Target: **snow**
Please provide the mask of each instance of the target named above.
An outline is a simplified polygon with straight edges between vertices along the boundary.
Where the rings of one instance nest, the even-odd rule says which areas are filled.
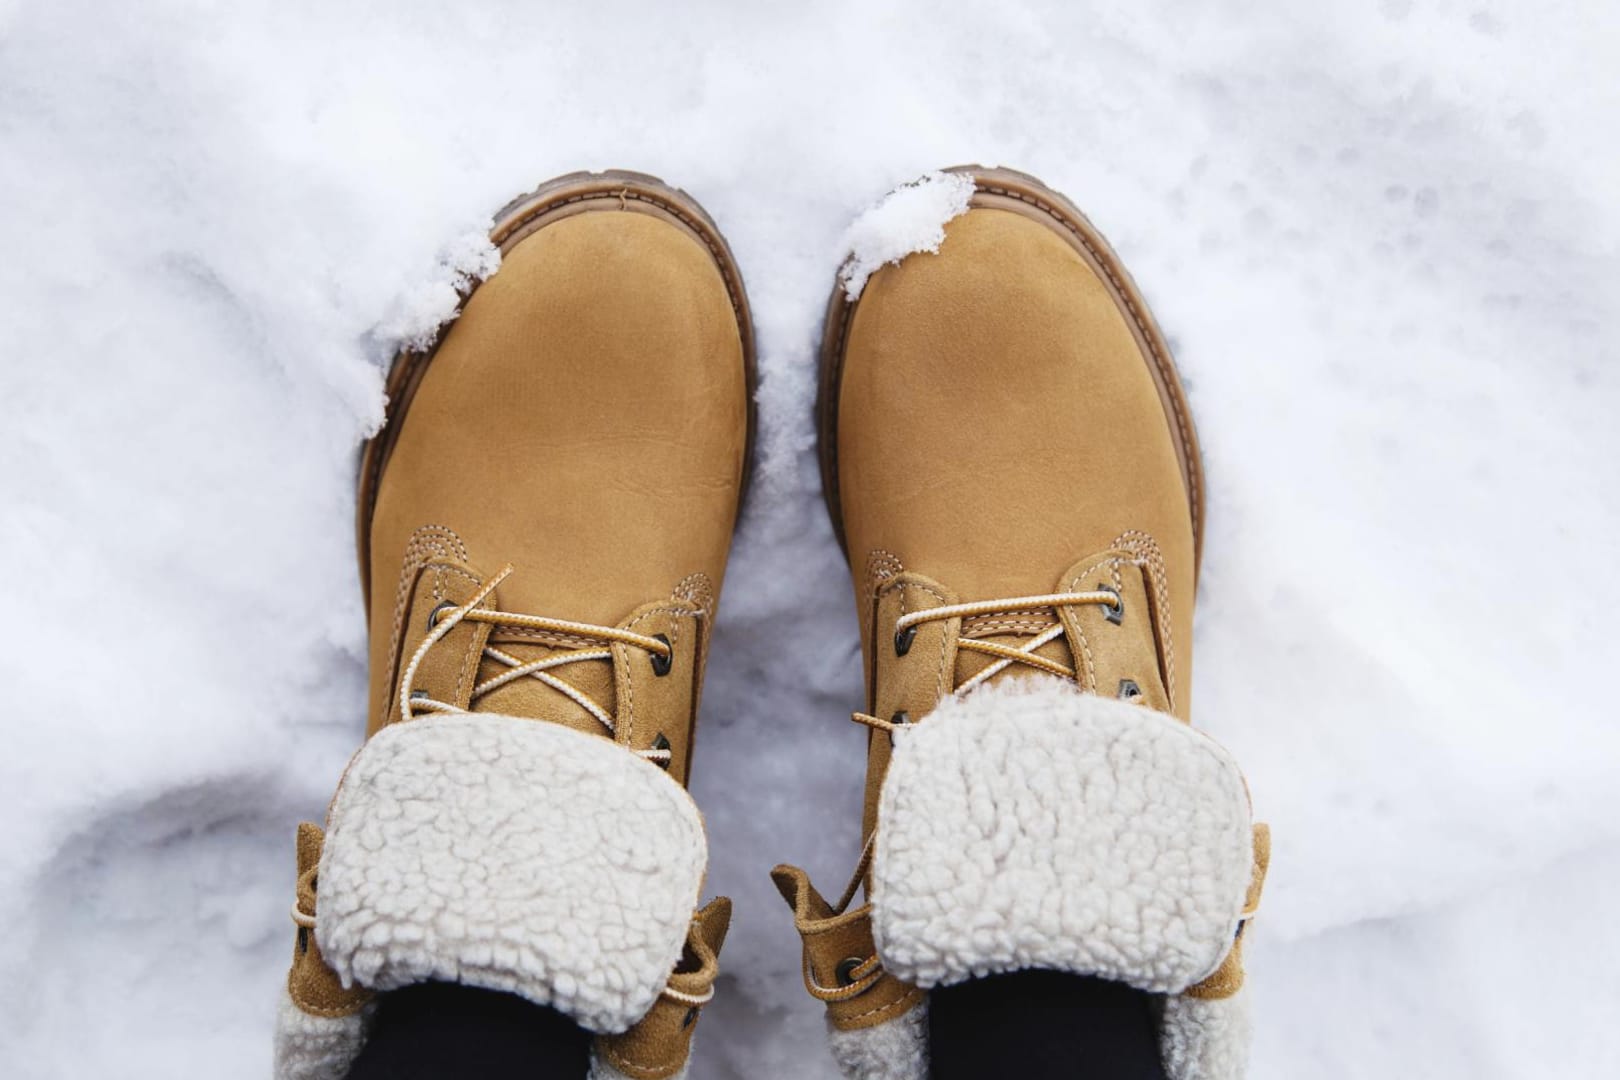
[[[858,299],[872,273],[886,264],[897,264],[912,253],[937,253],[945,237],[945,224],[967,210],[975,186],[970,176],[936,171],[896,187],[871,208],[861,213],[845,233],[843,246],[850,254],[839,272],[839,279],[850,301]]]
[[[477,230],[457,237],[441,251],[436,264],[420,281],[406,288],[376,329],[375,337],[413,351],[424,351],[434,343],[440,330],[457,317],[461,300],[475,285],[495,273],[500,264],[500,252],[488,238],[492,220]]]
[[[1597,0],[1431,2],[1036,4],[486,4],[0,0],[0,495],[0,547],[10,571],[2,646],[8,709],[0,805],[11,823],[0,859],[0,1060],[14,1077],[266,1075],[274,1004],[289,951],[294,822],[319,816],[363,727],[364,635],[351,547],[356,446],[382,418],[381,373],[393,348],[444,317],[454,274],[486,270],[465,242],[511,196],[563,171],[620,166],[657,173],[697,195],[725,229],[747,276],[760,334],[762,460],[722,603],[694,779],[715,852],[709,886],[739,901],[718,1001],[705,1017],[694,1076],[830,1078],[817,1005],[801,991],[791,919],[766,878],[774,861],[797,861],[834,889],[855,860],[863,732],[845,719],[862,695],[846,570],[819,503],[810,412],[818,323],[855,219],[887,191],[932,169],[969,160],[1027,170],[1071,196],[1119,249],[1173,341],[1201,429],[1211,486],[1193,711],[1242,763],[1277,846],[1265,906],[1249,945],[1257,1018],[1254,1077],[1608,1077],[1620,1072],[1618,934],[1608,908],[1620,882],[1620,727],[1616,722],[1620,410],[1620,147],[1620,7]]]

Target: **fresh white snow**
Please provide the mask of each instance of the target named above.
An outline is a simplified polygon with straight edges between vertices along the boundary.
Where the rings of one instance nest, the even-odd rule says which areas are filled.
[[[964,174],[935,171],[895,188],[869,209],[859,215],[845,233],[843,245],[849,254],[839,272],[839,279],[849,299],[858,299],[872,273],[887,264],[897,264],[910,254],[937,253],[945,237],[944,225],[967,209],[974,190],[973,178]]]
[[[440,252],[436,266],[417,283],[408,285],[378,325],[374,335],[382,341],[395,342],[403,349],[423,351],[433,344],[442,328],[458,316],[461,300],[473,286],[491,276],[500,266],[500,252],[489,240],[490,221],[484,227],[458,236]]]
[[[766,872],[788,859],[835,888],[855,860],[863,733],[846,719],[861,697],[853,604],[819,496],[810,408],[820,316],[860,214],[897,185],[960,161],[1028,170],[1074,198],[1126,259],[1174,344],[1201,429],[1211,490],[1198,628],[1194,714],[1242,763],[1277,846],[1263,913],[1251,939],[1257,1078],[1594,1078],[1620,1075],[1620,930],[1610,912],[1620,881],[1620,728],[1612,682],[1620,666],[1620,290],[1619,7],[1605,0],[1043,3],[608,4],[0,0],[0,473],[6,752],[0,759],[0,1073],[18,1078],[263,1076],[287,956],[295,821],[320,816],[363,726],[364,633],[351,547],[356,446],[382,418],[381,373],[396,343],[423,335],[452,309],[453,276],[489,270],[467,238],[509,197],[563,171],[620,166],[656,173],[696,194],[726,230],[746,274],[759,328],[762,463],[725,588],[694,776],[714,852],[709,888],[739,902],[718,1000],[703,1020],[696,1078],[831,1078],[817,1006],[800,988],[796,937]]]

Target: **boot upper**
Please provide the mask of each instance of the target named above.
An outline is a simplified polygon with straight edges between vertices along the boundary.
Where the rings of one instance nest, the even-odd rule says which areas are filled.
[[[1269,866],[1269,831],[1253,823],[1246,782],[1229,754],[1189,724],[1192,614],[1203,496],[1196,435],[1166,344],[1116,255],[1064,197],[1011,170],[962,167],[974,183],[967,209],[946,223],[938,250],[915,253],[832,295],[822,351],[821,467],[834,527],[850,556],[867,670],[867,709],[853,718],[870,728],[862,854],[843,896],[831,903],[795,867],[773,873],[802,937],[805,987],[826,1005],[835,1059],[852,1079],[927,1076],[927,990],[999,973],[1046,968],[1122,981],[1163,997],[1159,1036],[1166,1076],[1241,1080],[1248,1040],[1240,943]]]
[[[620,719],[616,737],[637,749],[668,741],[672,775],[684,780],[710,619],[723,574],[744,475],[749,393],[736,299],[713,254],[694,233],[654,214],[606,210],[567,215],[508,241],[499,272],[473,292],[414,387],[379,478],[369,530],[371,657],[370,730],[401,715],[400,675],[442,609],[467,603],[503,566],[512,570],[480,606],[632,631],[674,643],[666,671],[662,656],[556,627],[470,622],[458,625],[424,655],[412,686],[431,698],[461,707],[544,719],[605,734],[587,702]],[[491,658],[491,650],[525,663],[594,649],[612,654],[510,681],[471,697],[510,666]]]
[[[594,1034],[592,1076],[660,1079],[684,1075],[695,1022],[713,993],[731,906],[723,898],[695,911],[707,869],[707,839],[701,813],[685,788],[710,628],[745,478],[752,422],[752,330],[739,274],[719,231],[690,197],[645,174],[618,172],[561,176],[501,210],[491,236],[503,253],[501,269],[473,291],[430,351],[401,353],[389,375],[389,422],[363,451],[358,511],[361,575],[369,612],[371,680],[367,740],[345,768],[322,827],[299,828],[295,955],[278,1019],[276,1075],[287,1080],[339,1080],[364,1044],[375,993],[435,980],[505,991],[554,1008]]]
[[[1050,218],[992,206],[976,206],[948,223],[939,253],[912,256],[873,275],[849,316],[836,391],[836,488],[861,611],[869,670],[881,674],[895,657],[874,617],[882,611],[876,595],[905,571],[923,575],[955,602],[1027,596],[1107,584],[1142,602],[1133,624],[1149,611],[1158,632],[1097,635],[1090,648],[1145,650],[1132,668],[1158,672],[1158,682],[1176,684],[1175,699],[1153,703],[1187,717],[1195,554],[1193,508],[1178,446],[1179,402],[1168,408],[1153,369],[1157,361],[1125,293],[1075,237]],[[1049,610],[1004,613],[961,627],[964,634],[1017,639],[1055,621]],[[1072,668],[1078,658],[1084,688],[1103,690],[1074,633],[1065,644],[1042,650]],[[945,602],[914,581],[900,604]],[[1097,613],[1068,609],[1076,624],[1097,622]],[[981,663],[976,656],[956,679],[967,679]]]

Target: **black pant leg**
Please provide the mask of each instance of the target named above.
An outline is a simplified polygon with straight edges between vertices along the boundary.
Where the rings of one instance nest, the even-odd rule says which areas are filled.
[[[931,992],[929,1032],[932,1080],[984,1080],[988,1077],[1016,1076],[1023,1080],[1166,1080],[1158,1044],[1158,1026],[1153,996],[1118,983],[1052,971],[1024,971],[980,979]]]
[[[425,983],[385,994],[380,998],[366,1045],[348,1073],[347,1080],[444,1080],[445,1076],[477,1080],[585,1080],[589,1067],[590,1035],[562,1014],[514,995],[444,983]]]

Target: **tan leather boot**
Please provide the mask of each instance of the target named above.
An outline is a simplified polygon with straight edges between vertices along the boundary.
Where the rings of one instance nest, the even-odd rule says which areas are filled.
[[[340,1077],[362,1044],[371,994],[434,978],[507,991],[556,1008],[597,1034],[593,1077],[652,1080],[684,1074],[696,1014],[711,994],[730,904],[722,898],[694,915],[707,860],[703,823],[685,788],[712,620],[747,468],[752,427],[753,333],[740,274],[715,225],[690,197],[642,174],[562,176],[502,210],[491,236],[503,259],[429,351],[400,355],[388,379],[388,425],[364,450],[359,501],[359,551],[372,639],[369,739],[344,773],[323,830],[307,824],[299,832],[298,937],[278,1034],[279,1077]]]
[[[1043,967],[1105,977],[1164,995],[1162,1053],[1172,1078],[1240,1077],[1246,1050],[1237,937],[1256,906],[1270,842],[1263,826],[1252,827],[1245,782],[1226,752],[1187,725],[1203,484],[1191,417],[1163,337],[1117,257],[1069,201],[1023,173],[967,166],[975,187],[967,210],[949,222],[938,254],[914,254],[873,274],[857,297],[836,288],[825,327],[819,419],[824,487],[836,530],[851,559],[867,670],[869,745],[863,855],[848,892],[828,903],[794,867],[775,873],[804,940],[807,986],[827,1004],[835,1055],[850,1077],[926,1077],[926,990],[997,972]],[[862,882],[869,902],[849,906]]]

